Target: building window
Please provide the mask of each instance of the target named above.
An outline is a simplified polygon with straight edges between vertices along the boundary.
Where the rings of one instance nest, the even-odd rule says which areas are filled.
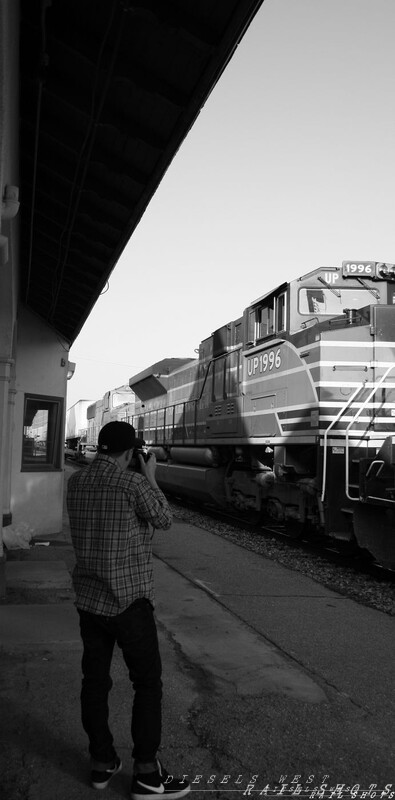
[[[63,414],[63,398],[53,398],[36,395],[25,395],[23,430],[22,461],[22,471],[47,471],[60,469],[63,438],[62,430]]]

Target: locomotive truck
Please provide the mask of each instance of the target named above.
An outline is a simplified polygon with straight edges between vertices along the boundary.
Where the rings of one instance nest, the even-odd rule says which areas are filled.
[[[240,317],[220,327],[201,342],[197,358],[165,358],[128,380],[136,398],[134,415],[128,417],[157,459],[157,479],[164,491],[186,496],[230,511],[247,514],[293,536],[306,535],[336,539],[339,546],[367,550],[376,562],[388,568],[395,568],[395,264],[369,261],[344,261],[341,267],[322,267],[280,286],[252,302]]]

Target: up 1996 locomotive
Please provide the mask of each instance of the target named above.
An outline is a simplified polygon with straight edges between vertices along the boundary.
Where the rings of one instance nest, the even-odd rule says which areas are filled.
[[[188,496],[230,510],[248,512],[274,526],[282,526],[292,535],[323,535],[368,550],[379,564],[395,568],[395,264],[344,261],[341,267],[320,267],[298,279],[282,285],[251,303],[239,318],[224,325],[200,343],[198,359],[164,359],[130,379],[129,384],[136,397],[135,414],[129,419],[157,458],[157,480],[165,491]]]

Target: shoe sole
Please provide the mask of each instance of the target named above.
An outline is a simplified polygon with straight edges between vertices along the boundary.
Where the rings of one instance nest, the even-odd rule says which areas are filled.
[[[121,771],[122,767],[122,762],[120,762],[120,763],[116,770],[114,770],[111,774],[107,781],[106,781],[102,783],[96,783],[92,781],[91,784],[92,787],[97,790],[104,790],[109,784],[113,777]]]

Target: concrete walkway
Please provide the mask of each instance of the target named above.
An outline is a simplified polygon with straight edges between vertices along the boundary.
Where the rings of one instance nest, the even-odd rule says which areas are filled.
[[[260,557],[198,529],[175,521],[171,531],[155,536],[156,609],[164,672],[164,714],[162,760],[171,773],[188,775],[198,799],[237,800],[244,791],[255,796],[268,785],[267,796],[316,797],[320,786],[326,783],[325,797],[352,797],[351,786],[360,785],[359,797],[373,783],[390,800],[390,783],[395,793],[395,691],[392,649],[393,619],[321,588],[311,580]],[[62,534],[50,538],[50,545],[10,553],[7,567],[8,595],[0,607],[0,708],[1,728],[0,773],[0,800],[79,800],[91,795],[86,737],[80,725],[79,708],[81,644],[70,576],[74,561],[66,520]],[[109,798],[129,797],[131,770],[129,720],[132,697],[126,668],[116,651],[112,671],[114,685],[110,699],[112,730],[125,769],[114,778],[104,795]]]

